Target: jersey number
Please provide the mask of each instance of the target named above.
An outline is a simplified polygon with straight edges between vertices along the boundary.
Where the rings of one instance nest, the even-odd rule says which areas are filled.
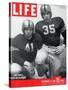
[[[55,31],[54,24],[48,26],[46,25],[45,24],[42,28],[44,31],[44,35],[46,35],[50,33],[52,34],[56,32]]]
[[[33,43],[29,44],[28,42],[25,47],[25,50],[28,52],[32,52],[34,48],[33,47]]]

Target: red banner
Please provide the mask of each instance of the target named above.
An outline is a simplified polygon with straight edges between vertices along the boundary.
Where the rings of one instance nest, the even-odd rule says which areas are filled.
[[[35,86],[42,86],[55,85],[62,85],[66,84],[66,79],[64,78],[56,77],[52,77],[54,78],[46,79],[38,79],[24,80],[10,80],[9,82],[9,86],[12,87],[22,87]]]
[[[11,10],[9,11],[13,12],[11,14],[11,16],[22,16],[33,17],[37,17],[37,4],[29,3],[23,3],[17,2],[13,2],[9,4],[11,4]],[[8,7],[10,8],[10,6]]]

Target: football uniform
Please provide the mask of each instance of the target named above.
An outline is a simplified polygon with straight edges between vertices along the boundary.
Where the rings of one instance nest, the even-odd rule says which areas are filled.
[[[46,61],[44,60],[48,60],[46,62],[52,63],[50,65],[51,68],[52,66],[52,70],[51,71],[53,75],[57,75],[58,69],[60,68],[61,64],[61,60],[59,59],[61,59],[59,55],[57,55],[53,52],[51,51],[53,51],[57,48],[56,47],[60,45],[60,37],[62,33],[63,33],[65,29],[65,25],[63,19],[59,17],[53,17],[55,18],[51,18],[49,22],[48,22],[44,20],[40,21],[36,24],[35,29],[36,33],[39,33],[42,37],[44,46],[43,44],[42,49],[39,50],[37,54],[37,57],[41,52],[45,53],[41,55],[42,57],[42,61],[40,57],[37,59],[36,60],[37,63],[41,64],[42,62],[42,64]],[[50,61],[51,62],[48,61],[49,59]],[[44,55],[45,54],[47,55]]]
[[[22,67],[23,65],[25,60],[26,61],[33,62],[36,56],[37,49],[40,49],[42,45],[42,40],[40,35],[38,34],[33,34],[32,38],[29,40],[24,37],[24,35],[20,34],[15,37],[16,38],[11,39],[11,48],[10,49],[12,62],[20,64]]]
[[[44,20],[41,21],[37,23],[35,29],[38,34],[39,32],[42,37],[44,42],[44,44],[46,44],[48,46],[59,46],[60,42],[60,34],[63,32],[62,29],[64,26],[65,25],[63,20],[59,17],[55,17],[53,18],[48,22]]]

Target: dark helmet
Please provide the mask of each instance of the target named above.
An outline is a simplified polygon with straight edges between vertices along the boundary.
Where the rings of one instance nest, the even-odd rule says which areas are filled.
[[[45,16],[47,12],[50,16],[51,18],[52,14],[50,5],[43,4],[43,6],[42,4],[40,9],[41,11],[41,15],[44,20],[44,14]]]
[[[30,20],[24,20],[23,22],[22,29],[23,33],[25,30],[29,30],[28,29],[33,31],[34,33],[34,23]]]

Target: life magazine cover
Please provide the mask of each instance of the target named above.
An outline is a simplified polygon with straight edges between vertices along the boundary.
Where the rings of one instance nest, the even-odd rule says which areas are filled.
[[[66,6],[62,5],[56,5],[42,4],[30,3],[16,2],[13,2],[9,3],[9,86],[12,87],[21,87],[36,86],[40,86],[57,85],[62,85],[66,84]]]

